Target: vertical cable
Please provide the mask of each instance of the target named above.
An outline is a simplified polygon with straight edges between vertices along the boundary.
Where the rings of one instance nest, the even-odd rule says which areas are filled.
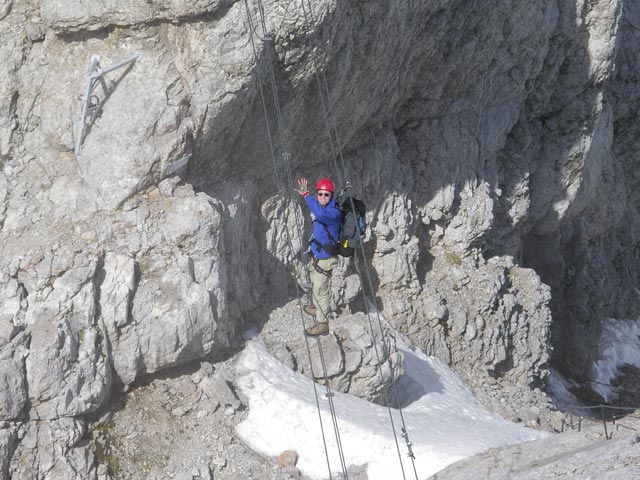
[[[337,123],[330,103],[328,85],[325,74],[317,65],[315,48],[319,48],[319,42],[315,30],[311,28],[309,16],[305,7],[305,0],[301,0],[303,12],[309,34],[313,39],[315,44],[311,51],[312,59],[323,112],[327,129],[335,167],[337,174],[341,178],[341,170],[337,162],[339,157],[342,169],[347,179],[351,178],[348,169],[344,160],[337,130]],[[363,242],[361,237],[360,247],[366,282],[363,281],[362,272],[357,268],[361,286],[367,285],[371,304],[374,306],[379,328],[382,336],[382,345],[386,350],[385,335],[379,311],[375,307],[373,285],[366,259]],[[393,391],[396,408],[399,412],[402,424],[402,435],[405,440],[416,480],[418,479],[412,447],[402,412],[397,399],[397,393],[393,385]],[[385,386],[385,401],[388,409],[392,430],[396,444],[403,478],[406,478],[402,458],[399,447],[395,426],[388,399],[388,388]],[[375,341],[375,335],[368,302],[367,293],[363,288],[363,295],[365,299],[365,308],[369,321],[374,347],[379,366],[381,363],[379,353]],[[348,195],[350,210],[355,215],[355,207],[352,196]],[[334,143],[337,147],[337,155],[335,154]],[[384,385],[384,379],[380,370],[381,379]],[[308,3],[310,13],[312,8]],[[389,369],[391,365],[389,358]]]
[[[289,190],[293,194],[294,187],[290,164],[290,157],[287,146],[277,90],[277,85],[273,68],[273,62],[268,43],[273,40],[267,36],[267,32],[264,11],[261,0],[257,0],[263,36],[259,37],[264,42],[264,49],[268,62],[267,62],[278,126],[279,134],[283,152],[284,165],[286,170]],[[333,395],[327,376],[323,352],[318,338],[318,345],[325,384],[339,455],[344,477],[348,479],[346,467],[333,399]],[[322,435],[329,474],[331,479],[331,470],[328,452],[315,380],[313,384]],[[276,181],[278,181],[276,157],[270,130],[267,126],[268,132]],[[298,210],[294,208],[294,213],[296,228],[301,245],[302,237]],[[296,290],[303,329],[304,329],[304,318],[302,312],[301,298],[298,282],[296,281]],[[312,377],[315,378],[308,339],[305,335],[305,339]],[[248,19],[251,30],[255,33],[249,7],[248,0],[244,0]],[[262,90],[261,80],[259,80],[266,122],[268,126],[268,116],[265,99]],[[258,72],[258,57],[252,35],[251,40],[254,51],[255,65]],[[287,229],[285,228],[289,247],[293,255],[293,245]],[[308,278],[308,271],[301,254],[301,260],[305,270],[305,279]]]

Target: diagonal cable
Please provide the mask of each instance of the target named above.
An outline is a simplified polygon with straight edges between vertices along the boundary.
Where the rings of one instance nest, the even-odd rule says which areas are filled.
[[[266,43],[271,40],[267,35],[264,12],[261,0],[257,0],[263,34],[261,38],[265,45],[264,49],[268,60],[267,62],[278,126],[289,187],[289,191],[293,193],[293,178],[291,173],[290,160],[284,132],[282,117],[273,67],[273,61],[271,55],[271,51]],[[318,344],[323,372],[334,430],[344,478],[348,478],[346,468],[333,400],[333,394],[327,376],[323,353],[318,338]],[[331,470],[330,465],[320,410],[319,401],[315,381],[313,381],[318,411],[330,478],[331,478]],[[294,215],[299,239],[302,245],[302,237],[298,210],[294,208]],[[302,312],[301,297],[298,282],[296,282],[296,290],[303,328],[304,328],[304,318]],[[311,360],[308,338],[305,336],[312,377],[316,378]],[[245,1],[249,23],[253,32],[254,30],[251,15],[247,0]],[[291,254],[293,255],[293,246],[287,227],[286,229],[287,239]],[[257,71],[258,57],[252,36],[252,42]],[[274,149],[272,147],[272,156],[275,170],[277,171],[277,163]],[[263,103],[264,110],[268,125],[268,116],[265,102]],[[306,266],[302,260],[306,276],[307,272]],[[263,99],[262,86],[260,82],[261,95]],[[271,138],[270,145],[274,145]],[[271,135],[269,129],[267,134]]]
[[[323,70],[319,68],[316,59],[315,49],[311,48],[312,58],[322,107],[324,115],[336,170],[339,176],[341,171],[337,163],[337,158],[340,159],[342,170],[348,180],[349,174],[340,145],[335,116],[330,104],[329,97],[328,83]],[[361,240],[360,247],[364,268],[365,282],[361,271],[357,268],[360,279],[361,286],[368,285],[370,299],[375,299],[370,272],[365,260],[366,258],[363,243]],[[400,414],[403,436],[406,443],[416,479],[418,478],[415,466],[414,458],[403,414],[398,402],[394,384],[393,390],[396,407]],[[398,443],[396,431],[387,396],[387,389],[385,386],[385,399],[389,413],[392,428],[398,452],[403,477],[406,478]],[[315,42],[315,47],[319,48],[319,43],[316,32],[311,27],[304,0],[301,0],[303,12],[309,33]],[[371,330],[371,334],[374,341],[374,348],[379,365],[380,358],[375,341],[375,335],[367,299],[367,292],[363,291],[365,298],[365,307]],[[382,344],[386,349],[385,335],[378,309],[376,307],[375,311],[378,321],[378,325],[383,339]],[[351,195],[348,196],[351,210],[355,216],[355,206]],[[339,155],[335,155],[334,142],[336,146]],[[309,12],[312,8],[308,3]],[[369,300],[373,306],[374,301]],[[390,358],[389,367],[391,368]]]

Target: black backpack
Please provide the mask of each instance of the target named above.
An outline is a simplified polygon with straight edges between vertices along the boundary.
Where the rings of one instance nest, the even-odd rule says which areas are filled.
[[[337,203],[342,213],[342,220],[339,234],[338,245],[338,254],[344,257],[351,257],[359,246],[361,242],[361,237],[366,233],[366,207],[364,203],[347,192],[342,192],[337,199]]]

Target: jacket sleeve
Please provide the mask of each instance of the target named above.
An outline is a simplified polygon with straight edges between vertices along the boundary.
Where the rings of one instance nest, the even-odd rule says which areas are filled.
[[[342,214],[335,204],[335,200],[332,199],[332,203],[325,207],[321,206],[316,198],[310,195],[305,198],[305,200],[310,210],[318,222],[328,225],[333,224],[339,224],[341,221]]]

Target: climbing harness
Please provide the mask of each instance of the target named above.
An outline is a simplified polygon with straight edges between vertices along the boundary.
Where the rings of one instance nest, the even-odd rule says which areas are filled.
[[[329,278],[331,278],[332,274],[332,270],[326,270],[320,267],[318,263],[318,258],[314,256],[313,257],[312,262],[313,268],[314,268],[316,272]]]

